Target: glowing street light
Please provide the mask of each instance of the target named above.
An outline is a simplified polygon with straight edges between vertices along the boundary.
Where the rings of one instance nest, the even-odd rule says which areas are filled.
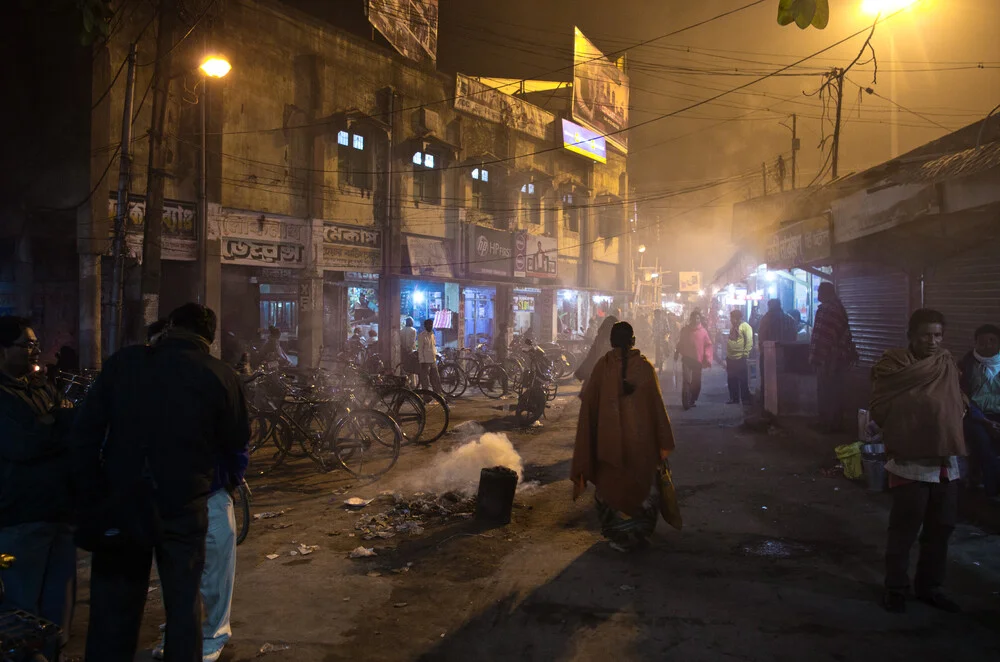
[[[916,0],[862,0],[861,7],[861,11],[870,15],[886,15],[910,7],[918,1]]]
[[[659,277],[659,273],[655,272],[654,272],[650,274],[650,278],[653,279],[655,279]]]
[[[642,244],[638,247],[638,251],[640,254],[645,252],[646,250],[646,248],[644,244]]]
[[[214,78],[223,78],[231,71],[232,67],[230,63],[224,58],[216,56],[212,56],[205,59],[202,63],[199,68],[206,76]]]

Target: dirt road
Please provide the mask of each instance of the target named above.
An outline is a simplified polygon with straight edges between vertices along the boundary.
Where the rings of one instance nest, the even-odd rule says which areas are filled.
[[[943,614],[914,601],[905,615],[888,615],[879,604],[888,495],[865,492],[862,486],[820,472],[834,463],[831,448],[840,441],[817,436],[795,425],[763,435],[741,431],[738,407],[726,407],[722,372],[706,372],[706,393],[697,409],[681,413],[671,388],[666,395],[679,442],[673,463],[686,525],[681,534],[660,523],[651,548],[634,554],[619,554],[601,540],[590,494],[573,503],[567,478],[579,401],[571,395],[559,398],[541,429],[507,432],[524,459],[526,489],[519,493],[511,525],[484,531],[466,516],[426,517],[421,532],[363,541],[355,523],[392,507],[389,497],[352,513],[341,506],[345,497],[375,497],[384,490],[407,490],[407,479],[456,442],[446,438],[434,448],[407,448],[398,467],[380,484],[361,486],[338,474],[317,474],[307,461],[296,463],[272,478],[255,480],[255,513],[286,511],[282,516],[254,522],[248,542],[239,548],[237,588],[233,609],[233,639],[222,660],[251,660],[269,643],[276,649],[261,658],[302,662],[444,660],[811,660],[1000,660],[1000,538],[964,524],[953,538],[949,587],[967,611],[959,615]],[[155,585],[151,591],[142,641],[151,647],[163,610]],[[489,421],[502,415],[492,403],[457,404],[457,417]],[[81,646],[86,615],[86,581],[73,644]],[[375,549],[375,557],[350,560],[347,553],[362,544]],[[319,547],[306,555],[297,552],[299,544]]]

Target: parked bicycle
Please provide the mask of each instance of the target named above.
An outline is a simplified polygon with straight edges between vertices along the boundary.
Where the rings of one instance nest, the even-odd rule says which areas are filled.
[[[39,617],[20,610],[3,609],[4,589],[2,572],[11,568],[16,562],[15,556],[0,553],[0,662],[47,662],[52,657],[45,657],[55,653],[58,649],[61,630],[57,625]]]
[[[523,426],[529,426],[538,421],[545,413],[547,402],[556,396],[558,387],[553,378],[551,364],[542,350],[528,341],[525,352],[529,361],[529,366],[522,378],[522,382],[515,414],[516,420]]]

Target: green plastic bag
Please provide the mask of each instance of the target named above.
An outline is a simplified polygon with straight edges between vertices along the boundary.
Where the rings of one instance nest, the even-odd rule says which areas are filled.
[[[854,443],[842,445],[835,448],[836,455],[843,465],[845,477],[852,480],[857,480],[863,478],[863,471],[861,459],[861,452],[862,442],[854,442]]]

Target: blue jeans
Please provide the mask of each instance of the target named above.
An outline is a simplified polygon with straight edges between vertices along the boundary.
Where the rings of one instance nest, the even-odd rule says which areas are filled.
[[[1000,491],[1000,459],[998,455],[997,448],[989,429],[982,423],[966,416],[964,424],[965,439],[971,462],[981,470],[983,485],[987,496],[996,496]]]
[[[76,548],[73,540],[71,527],[67,524],[40,522],[31,522],[0,528],[0,553],[13,555],[16,559],[12,568],[3,572],[5,595],[0,609],[19,609],[41,617],[58,625],[62,630],[62,645],[67,641],[72,618],[76,594]],[[49,651],[50,657],[54,658],[53,651]]]
[[[226,489],[220,489],[209,496],[207,508],[208,514],[208,525],[205,548],[205,565],[202,573],[200,589],[204,618],[202,627],[203,641],[203,658],[210,658],[219,654],[231,637],[231,605],[235,581],[236,561],[236,528],[233,501]],[[160,626],[164,631],[164,644],[166,640],[166,627]]]

